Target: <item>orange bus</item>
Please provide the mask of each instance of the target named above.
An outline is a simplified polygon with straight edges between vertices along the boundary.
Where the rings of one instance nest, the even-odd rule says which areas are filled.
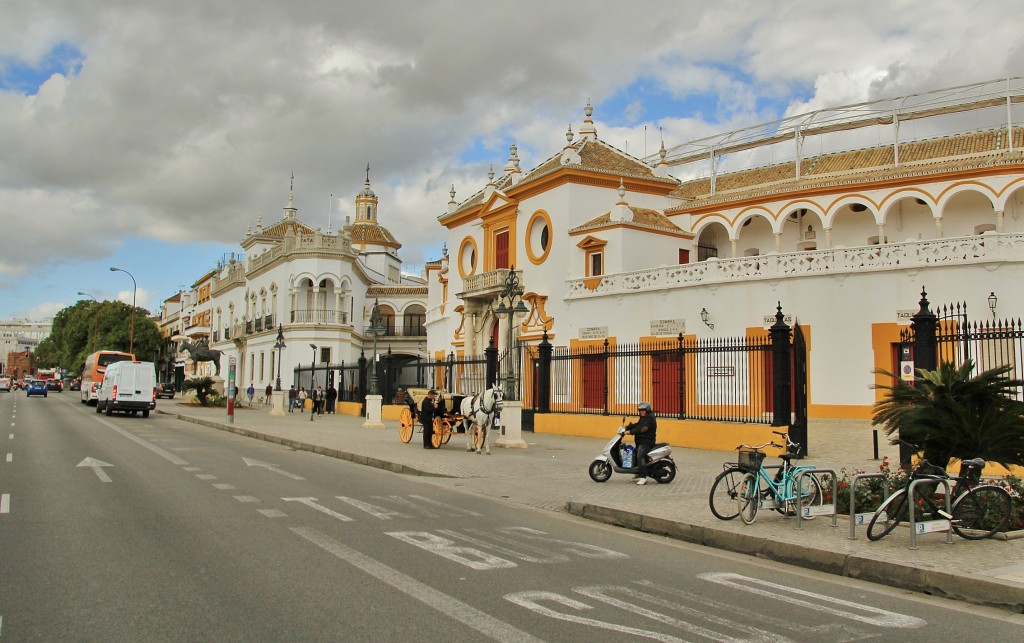
[[[96,405],[98,397],[98,390],[103,380],[104,373],[109,365],[121,361],[135,361],[135,354],[115,351],[98,351],[87,357],[81,375],[81,400],[82,404]]]

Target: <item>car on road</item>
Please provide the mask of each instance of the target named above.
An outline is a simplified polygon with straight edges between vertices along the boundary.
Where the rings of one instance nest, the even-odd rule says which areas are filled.
[[[174,398],[177,389],[173,383],[166,382],[158,384],[156,392],[157,398],[165,398],[170,399]]]
[[[11,378],[5,377],[0,377],[0,391],[11,391],[12,387],[12,382]]]
[[[48,392],[46,382],[39,380],[32,380],[27,385],[26,394],[27,396],[40,395],[47,398]]]
[[[45,383],[48,390],[50,391],[63,392],[63,385],[62,380],[52,379],[50,380],[46,380]]]

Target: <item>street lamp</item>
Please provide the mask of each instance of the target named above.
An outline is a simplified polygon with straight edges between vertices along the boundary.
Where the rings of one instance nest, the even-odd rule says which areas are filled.
[[[96,343],[98,331],[98,323],[99,301],[92,295],[82,291],[78,291],[78,296],[85,296],[90,298],[95,302],[94,307],[94,329],[92,341],[92,352],[96,353]]]
[[[310,399],[313,399],[315,388],[315,368],[317,345],[312,343],[308,344],[313,351],[313,358],[311,364],[311,385],[309,395]],[[313,407],[311,409],[310,420],[312,423],[316,408],[316,400],[314,399]]]
[[[512,355],[513,332],[514,320],[524,318],[529,312],[522,299],[524,290],[513,266],[511,266],[507,275],[502,292],[498,295],[499,303],[495,313],[499,318],[503,315],[508,317],[507,367],[504,381],[505,389],[503,398],[507,400],[516,400],[518,396],[517,390],[518,376],[517,372],[518,360],[513,360]],[[506,298],[508,302],[506,307]]]
[[[997,298],[993,290],[987,299],[990,310],[994,320],[996,315]]]
[[[380,312],[379,302],[376,298],[370,317],[370,325],[369,330],[373,338],[373,354],[371,362],[372,364],[370,372],[369,385],[369,395],[378,395],[377,378],[376,370],[377,366],[377,338],[385,333],[387,329],[382,324],[383,317]]]
[[[131,278],[133,282],[133,295],[132,310],[130,328],[129,353],[133,353],[134,324],[137,290],[137,284],[133,275],[126,270],[115,267],[110,267],[109,271],[118,271],[123,272]]]
[[[283,328],[281,324],[279,324],[279,329],[276,341],[273,348],[277,350],[277,364],[276,391],[281,391],[281,350],[286,347],[285,340],[283,334]]]

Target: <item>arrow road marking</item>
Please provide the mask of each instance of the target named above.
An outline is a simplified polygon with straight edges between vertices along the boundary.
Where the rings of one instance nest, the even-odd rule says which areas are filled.
[[[111,482],[111,478],[102,470],[102,467],[112,467],[113,465],[100,461],[90,457],[88,457],[76,466],[81,467],[87,467],[92,468],[99,479],[103,482]]]
[[[249,466],[263,467],[267,469],[296,480],[304,480],[304,478],[282,470],[276,465],[249,458],[243,458],[243,461]]]
[[[317,498],[311,497],[304,497],[300,498],[282,498],[282,500],[292,502],[298,502],[342,521],[352,521],[353,519],[323,506],[318,504]]]

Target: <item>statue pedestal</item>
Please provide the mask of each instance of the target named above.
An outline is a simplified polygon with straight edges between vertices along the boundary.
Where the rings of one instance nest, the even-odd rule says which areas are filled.
[[[211,378],[213,382],[212,389],[220,396],[225,396],[225,380],[219,376],[215,376]]]
[[[501,421],[501,435],[495,442],[496,447],[503,448],[527,448],[527,444],[521,437],[521,423],[523,402],[519,401],[509,401],[507,400],[502,403],[502,410],[500,415]]]
[[[272,408],[269,414],[275,416],[281,416],[285,415],[285,406],[287,399],[287,391],[274,391],[272,394]]]
[[[366,428],[383,429],[385,426],[382,421],[382,395],[367,395],[366,400],[366,420],[361,427]]]

